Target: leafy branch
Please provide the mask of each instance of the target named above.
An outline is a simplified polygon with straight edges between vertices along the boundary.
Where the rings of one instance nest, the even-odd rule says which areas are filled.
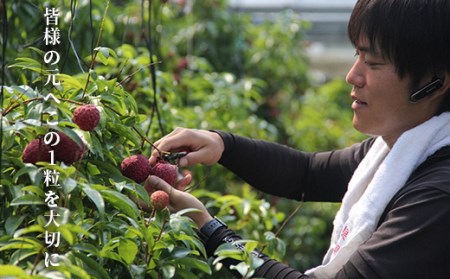
[[[88,86],[90,82],[91,72],[93,69],[95,64],[96,58],[99,52],[99,49],[98,49],[101,39],[104,27],[104,24],[108,9],[109,9],[110,4],[110,0],[108,0],[106,4],[101,23],[96,45],[92,60],[90,65],[85,86],[83,90],[82,98],[84,98]]]

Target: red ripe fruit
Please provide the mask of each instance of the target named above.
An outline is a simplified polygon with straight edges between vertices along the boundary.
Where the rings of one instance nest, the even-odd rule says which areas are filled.
[[[83,105],[81,106],[80,106],[74,111],[72,121],[79,126],[80,129],[86,131],[91,131],[98,125],[100,118],[100,113],[96,106],[92,105]]]
[[[23,152],[22,157],[22,161],[25,163],[30,163],[34,164],[40,161],[43,162],[51,162],[51,154],[48,152],[52,150],[51,149],[48,145],[45,144],[43,140],[39,139],[35,139],[28,143]]]
[[[143,155],[139,154],[140,155],[133,155],[124,159],[121,164],[121,171],[123,175],[131,179],[137,183],[140,183],[146,180],[150,173],[150,164],[147,158]]]
[[[158,191],[153,192],[150,197],[151,202],[154,208],[158,210],[161,210],[167,207],[169,203],[169,195],[165,192],[161,190],[156,190]]]
[[[81,146],[64,133],[60,132],[57,132],[60,138],[60,142],[56,145],[52,147],[54,151],[55,155],[55,159],[58,161],[63,162],[68,165],[80,160],[82,158],[86,148],[83,143]]]
[[[158,161],[150,170],[150,174],[153,175],[157,176],[165,181],[172,186],[176,186],[175,185],[178,180],[178,168],[177,166],[164,161]]]

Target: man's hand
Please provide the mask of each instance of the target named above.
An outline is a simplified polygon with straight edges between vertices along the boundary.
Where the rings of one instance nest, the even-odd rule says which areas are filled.
[[[157,158],[160,156],[159,151],[165,152],[180,151],[188,151],[187,155],[179,159],[178,166],[184,167],[200,163],[203,164],[210,165],[216,163],[221,157],[224,150],[224,144],[222,138],[217,133],[204,130],[200,130],[181,128],[176,128],[175,130],[154,143],[155,147],[149,160],[152,166],[157,162]]]
[[[156,176],[150,175],[145,182],[145,187],[149,192],[149,189],[156,190],[161,190],[169,194],[169,205],[168,207],[171,212],[176,212],[188,208],[194,208],[199,210],[199,212],[190,212],[185,215],[189,217],[196,223],[199,228],[212,219],[212,216],[208,212],[205,206],[195,197],[189,193],[178,190],[171,186],[163,180]]]

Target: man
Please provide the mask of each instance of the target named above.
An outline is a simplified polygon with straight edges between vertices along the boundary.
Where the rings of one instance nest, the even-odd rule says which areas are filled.
[[[261,254],[256,255],[265,260],[254,276],[270,278],[450,278],[450,111],[450,0],[359,0],[352,13],[349,24],[349,38],[355,47],[357,58],[346,79],[353,87],[350,97],[354,100],[352,107],[354,113],[353,124],[358,131],[371,135],[370,139],[342,150],[317,153],[307,153],[272,143],[246,138],[220,131],[205,131],[178,128],[155,144],[159,150],[170,151],[188,147],[191,152],[179,162],[182,167],[198,163],[211,164],[218,162],[260,190],[277,196],[306,201],[342,201],[341,209],[336,215],[331,243],[322,264],[303,273],[292,269]],[[210,254],[223,242],[232,242],[240,238],[217,219],[212,218],[203,205],[190,194],[174,190],[158,178],[150,176],[146,182],[171,194],[171,209],[175,211],[191,207],[200,209],[199,213],[189,215],[199,227],[207,249]],[[156,150],[149,161],[155,164],[157,155]]]

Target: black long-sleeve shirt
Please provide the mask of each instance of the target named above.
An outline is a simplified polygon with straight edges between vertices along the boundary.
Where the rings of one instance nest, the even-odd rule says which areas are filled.
[[[391,200],[381,217],[377,228],[371,237],[360,246],[334,278],[358,279],[365,278],[450,278],[450,147],[445,147],[431,156],[414,171],[404,186]],[[246,138],[231,134],[217,131],[224,140],[225,150],[219,162],[251,185],[266,193],[297,200],[312,201],[341,202],[351,176],[370,148],[374,140],[373,138],[345,149],[330,152],[306,153],[278,144]],[[264,263],[253,276],[273,279],[309,278],[305,274],[262,255]],[[217,231],[207,243],[207,251],[213,251],[222,243],[225,236],[239,238],[233,231],[224,228]]]

